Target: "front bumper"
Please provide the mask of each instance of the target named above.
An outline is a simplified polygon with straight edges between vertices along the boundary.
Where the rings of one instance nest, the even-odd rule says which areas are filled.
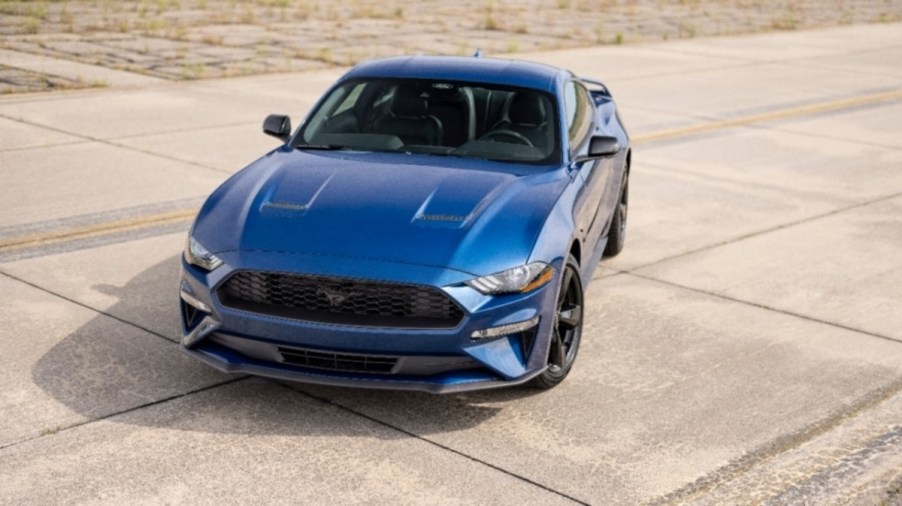
[[[545,370],[558,279],[526,295],[484,296],[466,286],[443,286],[443,290],[463,307],[465,316],[453,329],[413,329],[340,325],[288,319],[237,310],[222,305],[215,290],[232,272],[228,265],[208,274],[183,262],[181,285],[183,336],[182,348],[185,353],[224,372],[248,374],[316,384],[443,393],[510,386],[528,382]],[[537,321],[536,325],[528,330],[486,339],[473,339],[474,331],[526,321]],[[412,278],[391,280],[414,284],[426,279],[448,279],[447,272],[424,272],[420,269],[408,273]],[[377,364],[378,370],[368,367],[369,362]]]
[[[543,372],[544,368],[529,373],[511,380],[506,380],[486,369],[471,369],[448,372],[426,376],[404,375],[385,376],[381,375],[344,373],[336,371],[309,369],[289,365],[274,361],[266,361],[250,358],[230,348],[214,342],[210,342],[191,350],[182,345],[182,350],[189,355],[223,372],[241,374],[248,374],[277,379],[324,385],[393,390],[406,390],[427,392],[435,394],[468,391],[518,385],[529,381]]]

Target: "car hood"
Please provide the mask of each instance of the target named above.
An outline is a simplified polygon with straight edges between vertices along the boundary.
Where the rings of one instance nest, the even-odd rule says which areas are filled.
[[[490,274],[527,261],[538,234],[568,178],[561,171],[483,161],[421,155],[373,153],[289,151],[277,149],[239,172],[213,193],[199,214],[192,234],[214,253],[229,251],[248,252],[261,251],[376,260],[449,268],[476,275]]]

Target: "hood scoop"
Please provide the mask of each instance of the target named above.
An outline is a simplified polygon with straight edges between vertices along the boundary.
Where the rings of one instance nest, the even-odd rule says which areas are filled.
[[[462,222],[466,220],[467,216],[459,215],[437,214],[421,214],[415,218],[423,221],[434,222]]]
[[[477,215],[485,203],[494,191],[498,191],[506,176],[500,174],[486,177],[474,178],[465,174],[446,177],[425,200],[423,204],[417,211],[413,219],[413,223],[419,226],[445,228],[461,228],[467,225],[471,218]]]
[[[309,203],[305,204],[276,201],[267,201],[262,204],[261,209],[263,213],[268,215],[289,213],[302,214],[308,209]]]
[[[333,176],[333,172],[329,170],[309,168],[302,170],[286,170],[273,180],[263,192],[260,207],[260,213],[265,216],[280,217],[300,217],[306,213]]]

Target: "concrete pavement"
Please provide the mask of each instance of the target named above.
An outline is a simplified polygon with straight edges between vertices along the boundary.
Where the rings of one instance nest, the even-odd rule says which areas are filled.
[[[109,89],[0,97],[0,433],[0,503],[278,503],[524,503],[859,504],[902,500],[888,490],[902,479],[902,127],[902,98],[885,98],[902,89],[902,24],[882,24],[809,31],[531,54],[522,57],[561,65],[608,83],[635,140],[629,237],[623,254],[604,263],[587,295],[588,324],[576,369],[563,385],[546,393],[523,389],[445,396],[323,388],[222,375],[182,356],[177,347],[176,275],[189,211],[225,177],[276,144],[259,130],[268,112],[290,112],[296,122],[338,73],[327,71],[186,83],[124,82]],[[824,103],[826,112],[781,114]],[[685,127],[684,134],[656,140],[655,133]],[[176,212],[176,220],[147,220]]]

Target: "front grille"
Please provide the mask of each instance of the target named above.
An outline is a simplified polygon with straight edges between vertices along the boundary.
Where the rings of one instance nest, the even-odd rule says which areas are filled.
[[[416,328],[451,328],[456,326],[464,316],[459,306],[443,292],[433,287],[385,283],[343,278],[249,271],[239,271],[231,276],[217,291],[220,301],[226,307],[293,319],[340,324],[385,327]]]
[[[386,374],[392,372],[398,360],[396,357],[375,356],[334,353],[295,348],[278,347],[284,363],[312,368],[351,372],[381,373]]]

